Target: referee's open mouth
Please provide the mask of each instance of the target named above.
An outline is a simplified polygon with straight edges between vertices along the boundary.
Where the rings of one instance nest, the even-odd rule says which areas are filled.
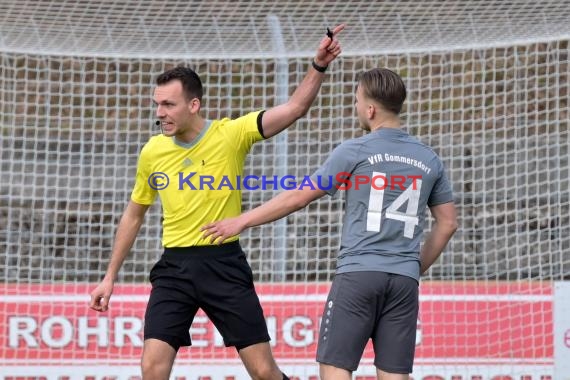
[[[161,120],[160,125],[161,127],[164,132],[168,132],[172,131],[174,124],[174,123],[162,121]]]

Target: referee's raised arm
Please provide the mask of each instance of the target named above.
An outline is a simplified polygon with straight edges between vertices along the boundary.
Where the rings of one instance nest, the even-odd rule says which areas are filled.
[[[262,124],[263,134],[265,138],[272,137],[285,129],[291,125],[297,120],[305,115],[316,98],[324,78],[326,70],[331,62],[341,53],[341,44],[337,37],[340,32],[345,28],[345,24],[340,24],[327,34],[320,42],[315,56],[309,67],[307,74],[286,103],[267,110],[263,115]]]

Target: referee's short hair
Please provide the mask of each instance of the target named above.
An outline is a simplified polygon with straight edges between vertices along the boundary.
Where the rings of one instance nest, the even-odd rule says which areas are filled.
[[[381,105],[388,111],[392,112],[397,115],[401,112],[403,104],[406,98],[406,88],[400,76],[391,70],[384,68],[375,68],[362,73],[358,77],[358,84],[362,89],[365,96],[377,102]]]
[[[182,84],[184,94],[187,100],[195,98],[202,100],[203,93],[203,89],[201,80],[194,70],[183,66],[178,66],[168,70],[158,76],[156,80],[156,85],[163,85],[175,80],[179,80]]]

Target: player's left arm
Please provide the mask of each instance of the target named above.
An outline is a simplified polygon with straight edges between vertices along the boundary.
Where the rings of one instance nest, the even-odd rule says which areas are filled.
[[[305,185],[302,189],[288,190],[281,193],[269,201],[257,207],[234,218],[230,218],[208,224],[201,228],[204,238],[209,237],[212,244],[216,243],[220,244],[230,237],[238,235],[247,228],[262,225],[282,218],[292,213],[305,207],[313,201],[325,195],[325,191],[320,189],[314,184],[313,188]]]
[[[274,136],[291,125],[297,120],[306,114],[316,97],[323,81],[325,73],[319,71],[311,66],[303,80],[286,103],[267,110],[263,115],[262,120],[262,125],[263,137],[268,138]],[[322,67],[327,67],[341,52],[341,47],[340,43],[336,37],[344,28],[344,23],[335,27],[332,31],[332,36],[326,36],[321,40],[314,59],[315,64]]]
[[[420,272],[422,274],[427,271],[430,267],[438,258],[458,227],[456,207],[452,201],[438,205],[432,206],[430,208],[431,213],[435,220],[435,222],[421,249],[420,256],[421,269]]]

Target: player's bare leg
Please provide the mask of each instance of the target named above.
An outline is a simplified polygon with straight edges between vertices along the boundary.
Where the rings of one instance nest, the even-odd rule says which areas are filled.
[[[402,374],[390,373],[377,369],[377,379],[380,380],[409,380],[409,375],[407,374]]]
[[[253,380],[283,380],[283,374],[279,369],[273,357],[270,346],[268,342],[265,342],[252,345],[244,348],[238,351],[240,357],[249,374]]]
[[[320,374],[321,380],[351,380],[352,374],[350,371],[343,369],[330,365],[320,363],[319,366],[320,370]]]
[[[176,356],[176,352],[172,346],[167,343],[157,339],[146,339],[144,342],[144,346],[141,365],[142,369],[142,376],[143,380],[168,380],[173,366],[174,360]]]

